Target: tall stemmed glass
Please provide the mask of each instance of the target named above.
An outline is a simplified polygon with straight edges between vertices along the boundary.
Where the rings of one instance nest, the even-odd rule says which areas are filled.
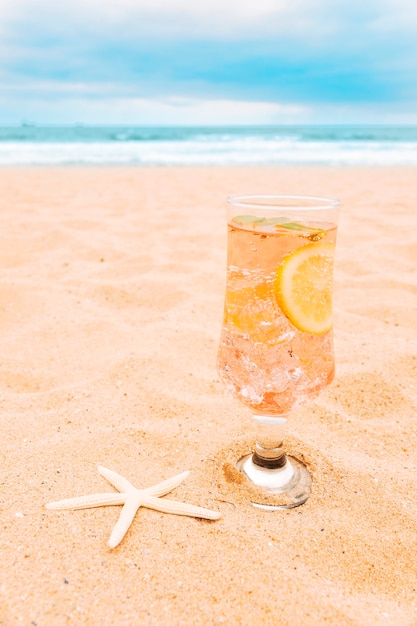
[[[339,201],[327,198],[296,196],[237,196],[228,198],[228,262],[223,324],[217,362],[219,375],[233,395],[252,410],[257,436],[255,449],[236,461],[236,466],[255,490],[251,489],[253,505],[268,509],[292,508],[305,502],[311,493],[311,477],[305,465],[299,460],[285,453],[283,438],[289,412],[313,399],[334,378],[334,363],[332,317],[332,297],[333,265]]]

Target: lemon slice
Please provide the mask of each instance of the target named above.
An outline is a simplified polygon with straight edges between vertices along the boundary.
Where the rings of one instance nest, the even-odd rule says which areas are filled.
[[[274,287],[274,295],[278,305],[296,328],[307,333],[318,335],[323,334],[331,330],[332,326],[332,284],[334,249],[334,244],[327,242],[317,242],[303,246],[286,255],[277,269]]]

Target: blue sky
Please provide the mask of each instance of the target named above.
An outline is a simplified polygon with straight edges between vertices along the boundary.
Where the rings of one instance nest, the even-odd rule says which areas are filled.
[[[27,122],[49,123],[152,124],[231,124],[340,123],[417,123],[417,3],[413,0],[214,0],[200,3],[196,0],[31,0],[0,0],[0,125]]]

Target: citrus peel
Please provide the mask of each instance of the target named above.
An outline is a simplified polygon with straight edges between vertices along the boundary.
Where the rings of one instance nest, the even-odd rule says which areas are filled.
[[[324,334],[332,329],[332,282],[334,251],[335,247],[333,243],[320,241],[299,247],[285,256],[277,269],[274,286],[274,293],[277,304],[295,327],[304,332],[316,335]]]

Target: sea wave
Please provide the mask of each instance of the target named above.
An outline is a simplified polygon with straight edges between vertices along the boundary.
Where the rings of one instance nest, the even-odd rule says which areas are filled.
[[[372,130],[349,128],[319,128],[251,129],[230,129],[172,128],[168,129],[112,128],[94,128],[78,127],[58,129],[32,127],[15,129],[0,129],[0,165],[163,165],[315,165],[417,165],[417,129],[386,129]]]

